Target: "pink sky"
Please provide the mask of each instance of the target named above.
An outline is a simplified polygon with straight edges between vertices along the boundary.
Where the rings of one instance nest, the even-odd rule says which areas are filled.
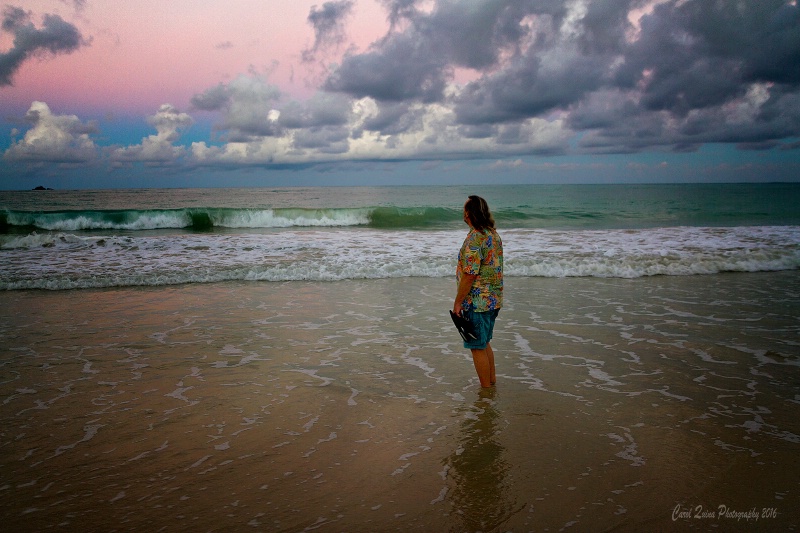
[[[314,92],[314,65],[303,64],[300,56],[303,50],[313,45],[314,33],[307,20],[310,9],[318,2],[298,0],[237,0],[222,2],[215,0],[182,0],[90,1],[78,9],[70,2],[55,0],[26,0],[20,7],[33,13],[38,28],[42,13],[52,13],[75,25],[92,43],[75,53],[26,61],[14,77],[14,86],[3,88],[3,99],[23,114],[34,100],[46,101],[54,111],[74,113],[107,113],[139,115],[152,113],[167,102],[185,110],[192,96],[253,69],[285,92],[302,98]],[[386,31],[386,14],[376,1],[361,3],[348,22],[348,41],[363,49]],[[2,34],[0,48],[7,50],[12,44],[9,34]]]
[[[4,28],[0,33],[0,186],[12,186],[19,177],[86,167],[99,173],[120,169],[152,174],[154,167],[188,173],[205,170],[331,168],[346,174],[350,163],[403,162],[431,169],[439,161],[484,161],[485,179],[494,181],[500,171],[522,182],[536,176],[543,160],[562,163],[575,156],[592,181],[594,166],[615,157],[625,164],[610,178],[628,180],[631,163],[673,179],[700,180],[711,167],[717,180],[797,180],[800,157],[800,78],[797,74],[800,10],[795,0],[718,1],[638,0],[566,0],[550,2],[499,2],[461,0],[13,0],[1,5]],[[736,177],[726,171],[733,162],[745,171]]]

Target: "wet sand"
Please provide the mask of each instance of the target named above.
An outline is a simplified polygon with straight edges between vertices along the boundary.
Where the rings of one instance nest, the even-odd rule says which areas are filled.
[[[0,421],[0,517],[8,531],[573,531],[798,530],[800,521],[800,272],[643,278],[633,280],[510,278],[493,345],[497,355],[498,388],[481,392],[471,362],[447,316],[454,288],[452,280],[420,278],[345,282],[232,283],[153,288],[49,292],[23,291],[0,293]]]

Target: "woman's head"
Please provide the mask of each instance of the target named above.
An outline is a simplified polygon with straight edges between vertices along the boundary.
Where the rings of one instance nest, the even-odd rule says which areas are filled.
[[[477,230],[491,229],[495,229],[495,223],[487,203],[484,199],[478,196],[473,195],[469,196],[464,206],[465,221],[473,228]]]

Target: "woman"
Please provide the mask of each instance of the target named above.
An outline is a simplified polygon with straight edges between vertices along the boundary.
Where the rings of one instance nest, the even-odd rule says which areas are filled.
[[[494,355],[490,343],[496,318],[502,305],[503,279],[503,255],[502,242],[495,228],[495,223],[488,206],[483,198],[474,195],[469,197],[464,206],[464,221],[469,225],[470,230],[460,250],[456,272],[458,287],[453,306],[453,312],[471,320],[478,338],[474,341],[464,342],[464,347],[471,350],[476,371],[482,387],[492,387],[496,381]]]

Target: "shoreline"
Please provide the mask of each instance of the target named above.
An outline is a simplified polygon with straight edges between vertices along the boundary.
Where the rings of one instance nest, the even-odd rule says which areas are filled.
[[[486,530],[543,531],[567,527],[637,531],[644,525],[665,530],[716,527],[744,531],[754,520],[685,515],[687,510],[746,512],[755,507],[776,512],[757,521],[760,527],[783,530],[799,527],[795,458],[800,446],[796,391],[800,376],[797,344],[800,310],[800,276],[797,271],[626,279],[509,277],[493,345],[497,354],[498,388],[481,393],[469,356],[446,315],[455,287],[449,278],[410,278],[324,282],[248,282],[71,291],[17,291],[0,293],[4,380],[1,385],[4,453],[0,519],[19,532],[40,530],[67,522],[89,529],[132,530],[157,524],[173,528],[283,530]]]

